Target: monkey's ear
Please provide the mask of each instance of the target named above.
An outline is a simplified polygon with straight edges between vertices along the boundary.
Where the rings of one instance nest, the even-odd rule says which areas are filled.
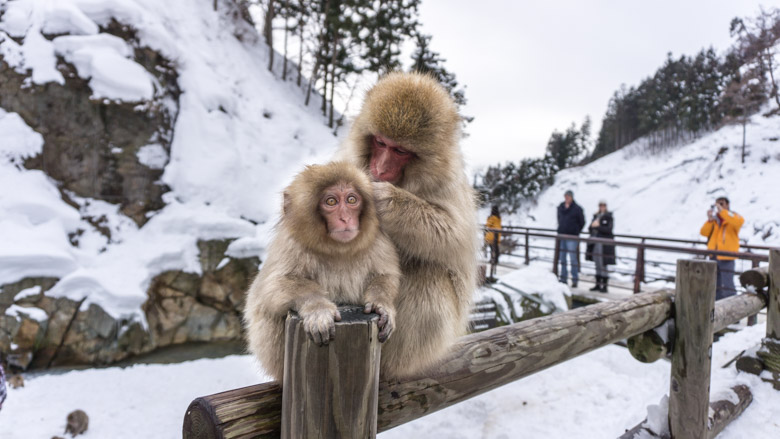
[[[283,216],[287,216],[291,208],[291,204],[292,202],[291,197],[287,191],[286,190],[283,194]]]

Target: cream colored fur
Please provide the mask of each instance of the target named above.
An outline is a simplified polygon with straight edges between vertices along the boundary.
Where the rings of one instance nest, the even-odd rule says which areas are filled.
[[[398,289],[400,273],[396,250],[386,235],[379,230],[373,209],[370,184],[366,176],[352,166],[340,163],[308,167],[285,191],[285,198],[291,200],[277,226],[276,235],[269,247],[267,259],[249,289],[244,316],[249,349],[259,360],[266,371],[277,380],[282,380],[284,357],[284,324],[287,313],[291,309],[311,316],[311,325],[319,326],[330,324],[337,304],[363,305],[371,303],[385,308],[392,319],[395,314],[393,303]],[[360,222],[360,235],[371,237],[372,243],[358,242],[346,245],[327,237],[324,222],[317,212],[316,203],[323,189],[339,181],[344,181],[354,184],[364,201]]]
[[[474,193],[465,174],[462,154],[458,145],[460,120],[456,106],[445,89],[427,75],[393,73],[381,79],[367,94],[362,110],[353,123],[350,133],[340,152],[341,157],[351,161],[368,174],[371,154],[370,139],[375,134],[386,136],[417,155],[405,168],[403,177],[397,185],[381,182],[373,183],[381,229],[388,235],[397,248],[401,264],[402,277],[396,302],[396,331],[382,348],[382,374],[386,377],[402,377],[418,373],[435,364],[446,354],[458,336],[465,334],[472,295],[476,287],[477,253],[479,244]]]

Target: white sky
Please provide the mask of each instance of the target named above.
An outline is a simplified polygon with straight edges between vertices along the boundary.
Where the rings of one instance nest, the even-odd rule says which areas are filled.
[[[730,45],[729,24],[733,17],[755,17],[761,4],[765,7],[780,7],[780,0],[591,0],[505,1],[493,0],[423,0],[420,13],[424,31],[433,35],[432,48],[447,60],[446,67],[455,73],[460,83],[467,85],[465,114],[475,116],[475,121],[467,128],[470,135],[462,144],[471,169],[501,162],[542,155],[548,139],[554,129],[563,130],[575,121],[579,126],[587,114],[591,116],[595,139],[609,99],[622,83],[636,85],[663,64],[667,53],[692,55],[704,47],[712,46],[720,53]]]

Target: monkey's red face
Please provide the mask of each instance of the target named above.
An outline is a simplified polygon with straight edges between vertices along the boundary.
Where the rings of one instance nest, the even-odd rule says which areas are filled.
[[[348,242],[355,238],[359,232],[359,219],[362,208],[362,200],[358,192],[351,184],[339,183],[325,189],[319,203],[319,211],[326,223],[328,235],[335,240],[341,242]]]
[[[403,148],[400,144],[396,143],[390,139],[380,135],[374,135],[372,138],[370,166],[370,171],[373,178],[377,181],[382,181],[397,184],[403,176],[404,167],[415,157],[413,153]]]

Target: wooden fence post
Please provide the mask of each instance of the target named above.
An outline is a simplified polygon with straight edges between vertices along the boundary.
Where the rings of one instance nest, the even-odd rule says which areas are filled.
[[[708,419],[715,294],[717,264],[712,261],[688,260],[677,260],[676,289],[674,306],[675,314],[675,340],[672,357],[669,409],[669,425],[672,438],[708,438]]]
[[[644,281],[644,247],[640,245],[637,248],[636,266],[635,268],[633,293],[636,294],[640,292],[641,288],[641,282]]]
[[[767,328],[766,337],[774,340],[780,343],[780,250],[774,249],[770,251],[768,272],[769,276],[769,287],[768,291],[769,299],[767,309]]]
[[[282,393],[281,439],[338,437],[349,439],[375,438],[377,431],[377,416],[380,350],[376,314],[363,314],[361,307],[340,307],[342,321],[337,323],[335,339],[326,346],[317,346],[305,333],[302,320],[294,314],[288,316],[286,326],[284,375]]]
[[[758,354],[767,369],[773,373],[773,385],[775,389],[780,390],[780,250],[772,249],[769,256],[768,279],[769,286],[768,291],[768,297],[766,331],[766,336],[763,341],[762,348]]]
[[[555,239],[555,245],[553,261],[553,273],[557,276],[559,276],[558,266],[560,258],[560,240],[557,236]]]
[[[530,230],[526,229],[525,238],[525,265],[529,265],[530,263],[529,242],[529,231]]]

